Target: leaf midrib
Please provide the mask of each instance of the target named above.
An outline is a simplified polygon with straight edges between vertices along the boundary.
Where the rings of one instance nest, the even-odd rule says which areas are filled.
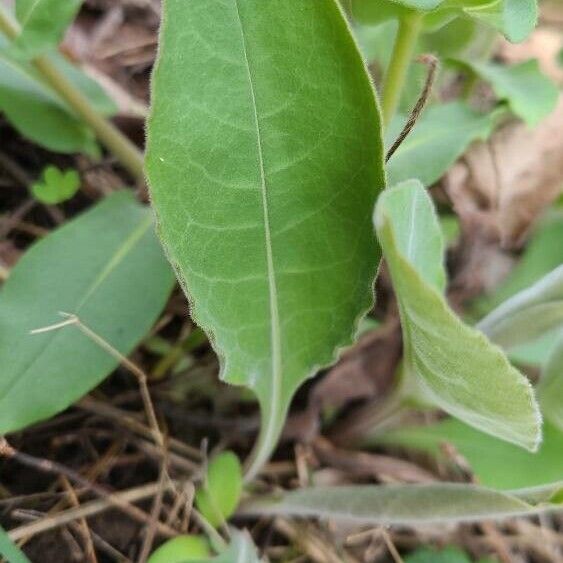
[[[278,305],[278,297],[271,236],[270,220],[268,204],[267,184],[264,163],[264,152],[252,70],[247,51],[247,43],[238,0],[234,0],[235,7],[240,27],[244,60],[246,67],[257,139],[257,151],[260,169],[261,190],[264,225],[265,246],[267,262],[271,332],[272,378],[272,391],[270,397],[270,415],[264,435],[264,442],[269,443],[274,437],[276,431],[275,414],[280,403],[281,385],[281,344],[280,323]]]

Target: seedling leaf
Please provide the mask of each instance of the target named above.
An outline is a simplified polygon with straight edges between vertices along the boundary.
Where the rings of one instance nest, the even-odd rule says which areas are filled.
[[[242,490],[242,469],[238,458],[233,452],[223,452],[210,461],[207,474],[202,485],[196,492],[196,503],[199,510],[209,523],[215,527],[218,527],[226,522],[236,509],[239,503]]]
[[[76,193],[80,186],[80,178],[77,171],[71,169],[63,171],[54,166],[49,166],[43,171],[42,180],[32,185],[31,190],[36,199],[46,204],[58,204],[72,198]]]
[[[147,170],[161,238],[192,305],[191,314],[210,336],[221,362],[221,378],[229,383],[246,385],[256,392],[263,412],[260,445],[248,475],[254,474],[274,449],[292,396],[301,383],[323,366],[333,362],[338,349],[352,342],[358,320],[372,304],[372,286],[380,253],[368,222],[378,190],[384,185],[379,115],[367,73],[339,7],[333,0],[268,2],[257,0],[166,0],[159,56],[153,79],[153,103],[148,129]]]
[[[440,291],[441,286],[429,272],[439,272],[443,257],[439,255],[441,231],[431,200],[419,181],[408,181],[385,192],[379,198],[375,215],[375,225],[391,275],[398,301],[403,333],[405,371],[408,377],[414,377],[425,395],[435,404],[454,416],[483,431],[533,451],[537,449],[541,436],[541,418],[531,385],[508,361],[500,349],[493,345],[478,331],[465,325],[450,309]],[[429,260],[439,260],[439,264],[427,264]],[[406,225],[405,216],[411,219]]]
[[[188,561],[199,560],[210,557],[211,554],[209,544],[203,536],[189,535],[179,535],[167,541],[156,550],[152,554],[146,563],[183,563]]]
[[[29,559],[25,555],[15,543],[11,540],[9,536],[4,529],[0,526],[0,554],[4,559],[10,563],[30,563]]]
[[[154,234],[150,210],[136,202],[130,193],[124,191],[114,194],[92,209],[53,232],[27,251],[11,272],[0,293],[0,356],[2,360],[0,379],[0,435],[22,428],[60,412],[94,387],[116,367],[119,362],[74,326],[70,326],[33,335],[29,332],[58,322],[58,311],[77,314],[81,320],[122,354],[127,355],[146,334],[165,304],[173,283],[173,277]]]

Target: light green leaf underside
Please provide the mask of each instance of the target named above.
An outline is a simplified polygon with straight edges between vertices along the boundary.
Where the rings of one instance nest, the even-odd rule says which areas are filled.
[[[423,222],[424,228],[408,234],[398,232],[403,222],[400,213],[410,215],[413,207],[420,208],[422,195],[429,214],[434,212],[432,202],[419,181],[409,181],[385,192],[380,197],[377,205],[375,222],[380,242],[389,267],[399,305],[404,341],[406,373],[415,377],[423,392],[434,403],[450,414],[483,431],[531,450],[536,450],[541,436],[541,419],[530,383],[508,361],[500,349],[493,345],[478,331],[465,325],[451,310],[435,285],[430,284],[420,265],[421,258],[414,257],[404,242],[412,238],[426,240],[441,236],[438,220]],[[399,199],[403,204],[397,205]]]
[[[540,403],[545,417],[551,421],[563,432],[563,328],[561,326],[556,344],[550,355],[538,386],[538,394]],[[563,451],[562,447],[560,451]]]
[[[472,471],[481,485],[497,489],[506,490],[541,486],[560,481],[563,476],[563,433],[550,424],[545,423],[543,441],[537,453],[530,453],[518,447],[487,435],[472,428],[455,419],[450,419],[433,425],[400,428],[382,433],[373,439],[374,444],[390,444],[427,451],[437,456],[441,463],[448,463],[442,445],[446,443],[451,444],[468,462]]]
[[[477,327],[492,340],[504,348],[511,348],[521,344],[532,342],[550,331],[559,327],[563,328],[563,264],[551,272],[533,285],[510,298],[498,307],[478,323]]]
[[[425,485],[390,485],[378,486],[370,485],[327,487],[318,487],[293,491],[274,498],[253,501],[243,507],[242,512],[248,514],[317,517],[383,525],[417,525],[425,523],[456,522],[471,522],[483,519],[498,520],[555,509],[557,505],[531,504],[520,497],[520,491],[514,491],[510,494],[474,485],[446,483]],[[559,484],[538,492],[543,501],[559,489]]]
[[[506,101],[513,112],[531,127],[535,126],[551,113],[557,105],[559,91],[555,84],[545,75],[541,71],[537,60],[529,60],[522,63],[509,66],[494,63],[480,62],[474,62],[466,60],[456,60],[455,63],[469,69],[481,78],[489,82],[499,99]],[[533,88],[529,86],[533,83]]]
[[[268,2],[257,0],[166,0],[159,57],[153,79],[153,107],[148,129],[147,169],[162,241],[192,303],[192,315],[211,337],[222,363],[221,378],[231,383],[247,385],[256,391],[263,411],[263,441],[273,448],[295,389],[319,367],[333,361],[336,349],[351,342],[357,320],[372,304],[372,285],[380,253],[370,225],[370,210],[384,182],[379,116],[367,74],[339,9],[333,0]]]
[[[387,167],[388,180],[391,185],[415,177],[426,186],[430,186],[439,179],[464,152],[472,142],[479,139],[484,140],[492,133],[494,122],[490,114],[479,114],[460,101],[434,106],[424,112],[411,133],[388,162]],[[399,116],[394,119],[386,134],[387,145],[392,144],[402,130],[406,117]]]
[[[136,202],[130,193],[120,192],[107,198],[94,208],[46,237],[27,251],[11,272],[0,293],[0,359],[2,366],[0,377],[0,435],[16,430],[53,415],[67,407],[95,386],[115,368],[119,362],[73,326],[32,336],[29,331],[60,322],[59,311],[77,314],[83,322],[123,354],[127,355],[148,331],[165,304],[173,283],[173,276],[154,234],[150,211]]]
[[[13,44],[18,52],[30,58],[43,54],[43,50],[55,47],[60,43],[67,28],[73,22],[83,0],[16,0],[16,14],[21,26],[21,32]]]

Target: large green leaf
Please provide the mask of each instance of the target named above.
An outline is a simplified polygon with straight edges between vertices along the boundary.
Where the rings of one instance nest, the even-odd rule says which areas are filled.
[[[438,180],[465,151],[472,142],[479,139],[484,140],[491,134],[494,126],[494,120],[491,114],[479,114],[462,102],[452,102],[431,107],[422,115],[412,131],[388,162],[387,171],[390,185],[412,178],[418,178],[425,186],[429,186]],[[407,117],[397,116],[392,122],[386,133],[387,144],[391,145],[402,130]]]
[[[433,403],[469,424],[490,434],[532,450],[537,449],[541,436],[541,417],[530,383],[508,361],[500,349],[493,345],[478,331],[464,324],[450,309],[441,293],[437,276],[428,274],[441,269],[441,230],[431,200],[419,182],[409,181],[383,193],[378,200],[375,217],[376,228],[391,275],[398,301],[404,339],[404,366],[407,377],[414,377],[423,392]],[[428,264],[429,260],[440,260],[440,266]]]
[[[533,285],[510,298],[494,310],[478,323],[477,327],[492,340],[504,348],[511,348],[524,343],[531,342],[558,327],[563,327],[563,264],[551,272]]]
[[[447,443],[452,444],[456,449],[468,462],[479,483],[488,487],[505,490],[534,487],[560,481],[563,475],[563,433],[549,423],[545,423],[542,444],[537,453],[529,453],[518,447],[489,436],[470,427],[455,419],[450,419],[432,425],[400,428],[382,433],[373,437],[373,444],[391,444],[429,452],[437,457],[443,463],[449,463],[440,445]]]
[[[557,342],[548,360],[538,387],[538,394],[542,410],[547,418],[551,421],[563,432],[563,326],[559,331]],[[563,446],[559,451],[563,451]]]
[[[546,502],[561,489],[562,484],[556,484],[537,491],[513,491],[506,493],[474,485],[446,483],[419,485],[367,485],[307,488],[251,501],[241,509],[243,513],[257,515],[276,515],[338,519],[354,522],[388,525],[418,525],[426,523],[455,522],[469,522],[483,520],[500,520],[516,516],[558,509],[557,505]],[[527,498],[537,495],[538,499]]]
[[[29,559],[25,555],[19,548],[18,546],[13,543],[8,535],[2,527],[0,527],[0,555],[9,563],[30,563]]]
[[[66,30],[73,20],[82,4],[82,0],[16,0],[16,15],[21,26],[21,31],[14,43],[14,47],[21,53],[30,58],[39,55],[46,49],[57,46],[61,41]]]
[[[94,387],[116,367],[119,361],[103,350],[77,328],[71,326],[32,336],[31,331],[60,321],[59,311],[78,315],[83,322],[123,354],[127,355],[148,331],[165,304],[173,283],[173,277],[154,234],[152,217],[149,209],[137,203],[129,192],[120,192],[107,198],[93,209],[54,232],[29,249],[11,272],[0,293],[0,360],[2,367],[0,378],[0,435],[19,429],[61,411]]]
[[[453,63],[463,66],[490,83],[498,98],[506,101],[513,112],[531,127],[535,126],[552,112],[556,108],[559,92],[557,86],[546,76],[541,72],[537,60],[529,60],[522,63],[509,66],[488,62],[482,62],[463,60],[457,60]]]
[[[5,48],[9,43],[0,35],[0,109],[12,125],[26,137],[51,150],[59,152],[84,152],[97,155],[97,148],[94,135],[80,119],[70,109],[63,100],[46,85],[31,64],[13,57]],[[116,105],[95,82],[54,51],[47,56],[89,100],[95,109],[103,115],[108,116],[116,112]]]
[[[222,363],[221,378],[231,383],[247,385],[257,393],[263,414],[261,445],[250,475],[264,462],[275,445],[292,395],[303,380],[334,360],[337,350],[352,341],[358,320],[372,304],[372,285],[380,253],[369,224],[376,194],[384,185],[379,115],[370,82],[344,18],[334,0],[267,2],[260,0],[167,0],[164,5],[164,24],[161,32],[159,57],[153,79],[153,106],[148,128],[147,170],[162,240],[190,301],[194,318],[210,336]]]

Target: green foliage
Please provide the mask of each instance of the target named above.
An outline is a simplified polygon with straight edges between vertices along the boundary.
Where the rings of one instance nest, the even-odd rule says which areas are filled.
[[[59,204],[72,198],[76,193],[80,187],[80,178],[78,172],[72,169],[62,171],[54,166],[48,166],[43,171],[41,180],[35,183],[31,187],[32,193],[36,199],[46,204]]]
[[[434,27],[447,24],[454,18],[469,18],[486,24],[496,29],[505,35],[511,42],[521,42],[531,33],[537,23],[537,0],[380,0],[376,2],[369,0],[350,0],[350,12],[360,23],[374,25],[393,18],[402,18],[410,12],[422,13],[430,26]]]
[[[13,543],[8,535],[2,527],[0,527],[0,555],[9,563],[30,563],[29,559],[25,555],[15,543]]]
[[[475,485],[442,482],[433,484],[417,485],[360,485],[306,488],[250,501],[243,506],[242,513],[258,515],[275,515],[305,517],[318,517],[326,519],[344,519],[349,522],[379,525],[418,525],[430,523],[441,523],[470,522],[482,520],[502,520],[510,517],[535,514],[553,509],[556,505],[548,503],[561,489],[561,483],[539,488],[502,492]]]
[[[16,15],[21,26],[21,32],[12,45],[16,50],[29,58],[42,54],[44,50],[57,46],[62,39],[65,31],[75,17],[82,3],[82,0],[16,0]]]
[[[472,471],[482,485],[501,490],[508,490],[540,486],[560,481],[563,474],[563,433],[551,424],[544,424],[542,443],[537,453],[529,453],[514,445],[501,441],[476,430],[455,419],[448,420],[425,426],[407,427],[390,430],[373,437],[373,444],[397,445],[412,449],[426,451],[436,456],[443,463],[449,463],[440,446],[445,443],[451,443],[468,462]]]
[[[147,562],[148,563],[183,563],[187,561],[200,560],[211,556],[209,545],[206,539],[200,536],[190,535],[181,535],[168,540],[152,553]]]
[[[541,72],[536,59],[509,66],[488,62],[480,62],[464,60],[458,60],[452,62],[469,70],[484,80],[490,83],[495,93],[499,99],[507,102],[511,110],[531,127],[535,126],[552,112],[556,108],[559,92],[557,86]]]
[[[196,503],[199,510],[209,523],[215,527],[222,525],[235,511],[239,503],[242,490],[242,469],[238,458],[233,452],[223,452],[210,461],[203,484],[196,492]]]
[[[563,326],[560,326],[558,337],[555,347],[550,355],[538,386],[538,394],[542,410],[547,418],[551,421],[563,432]],[[563,449],[563,444],[560,450],[560,453]]]
[[[0,344],[2,371],[0,375],[0,435],[16,430],[53,415],[67,407],[95,386],[117,367],[118,361],[74,326],[32,335],[30,331],[58,322],[58,311],[78,315],[83,322],[122,354],[127,355],[146,334],[163,308],[172,287],[173,277],[154,234],[150,210],[136,202],[130,193],[119,192],[106,199],[91,210],[52,233],[28,250],[11,272],[0,293],[0,322],[3,334]]]
[[[422,115],[413,130],[388,162],[387,167],[388,180],[390,184],[398,183],[413,178],[419,179],[426,187],[436,182],[466,150],[471,143],[479,139],[484,140],[491,135],[494,125],[494,115],[477,113],[461,101],[432,106]],[[388,146],[392,144],[404,126],[406,116],[396,116],[386,133],[386,141]]]
[[[74,113],[61,98],[47,86],[32,64],[13,56],[7,48],[8,42],[0,34],[0,109],[5,115],[8,121],[24,136],[50,150],[63,153],[82,152],[93,155],[98,154],[98,148],[92,132]],[[57,53],[53,52],[48,55],[49,60],[87,97],[94,109],[106,116],[112,115],[116,110],[115,105],[98,85]]]
[[[531,286],[508,299],[478,323],[477,327],[492,340],[505,348],[509,349],[518,345],[535,340],[553,329],[563,326],[563,265],[557,268]]]
[[[298,386],[321,366],[332,363],[339,348],[351,342],[359,319],[370,306],[379,252],[369,219],[377,193],[384,185],[379,117],[369,79],[343,17],[335,1],[307,2],[292,0],[265,4],[259,0],[241,0],[226,5],[215,0],[166,1],[159,59],[153,77],[153,103],[148,129],[147,170],[161,238],[192,305],[192,316],[209,334],[222,363],[221,379],[253,388],[259,398],[263,418],[260,445],[250,475],[265,461],[276,444],[290,400]]]
[[[541,419],[530,383],[508,361],[501,351],[477,331],[465,325],[449,308],[442,294],[444,283],[442,235],[432,202],[419,182],[411,180],[382,193],[376,206],[375,223],[378,235],[391,275],[399,306],[404,341],[404,370],[407,377],[414,378],[423,394],[432,402],[453,415],[478,429],[533,451],[537,449],[541,436]]]

